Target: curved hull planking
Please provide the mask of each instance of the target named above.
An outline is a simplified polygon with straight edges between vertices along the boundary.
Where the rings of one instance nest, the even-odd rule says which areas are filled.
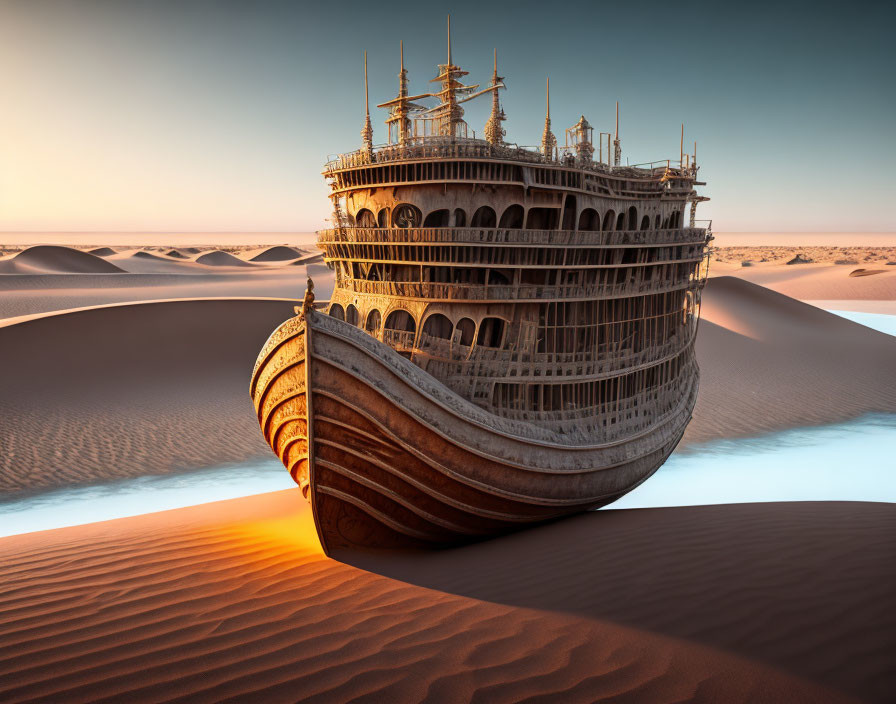
[[[684,433],[696,399],[698,374],[692,351],[680,399],[644,431],[598,444],[564,444],[564,438],[531,424],[495,416],[465,400],[392,349],[353,326],[320,313],[310,312],[281,324],[262,349],[252,377],[251,392],[265,438],[310,501],[318,534],[325,552],[347,547],[380,548],[448,546],[501,534],[529,525],[608,504],[646,480],[667,458]]]

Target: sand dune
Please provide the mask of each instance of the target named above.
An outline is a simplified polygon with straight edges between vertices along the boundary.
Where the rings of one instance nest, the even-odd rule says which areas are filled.
[[[113,255],[117,252],[115,250],[109,247],[99,247],[94,249],[88,250],[88,253],[97,256],[105,257],[108,256]]]
[[[0,427],[0,445],[8,449],[0,458],[0,491],[54,486],[148,473],[163,473],[239,460],[268,453],[254,419],[245,385],[257,352],[275,325],[293,313],[293,301],[184,301],[105,308],[58,315],[0,327],[0,410],[7,419]],[[837,421],[873,411],[896,411],[896,339],[743,281],[727,278],[712,280],[707,288],[697,350],[703,376],[695,415],[684,442],[757,434],[785,427]]]
[[[210,269],[195,263],[186,258],[173,258],[166,255],[144,250],[131,250],[109,257],[109,260],[129,273],[134,274],[151,274],[204,273]]]
[[[292,302],[227,300],[223,301],[183,301],[119,306],[44,317],[0,328],[0,448],[0,491],[76,484],[105,478],[167,473],[199,466],[213,466],[267,453],[247,392],[247,379],[258,350],[274,327],[292,314]]]
[[[727,437],[755,435],[786,427],[834,422],[874,411],[896,412],[896,338],[869,329],[812,306],[739,279],[724,277],[709,280],[704,295],[697,350],[702,382],[693,420],[685,434],[684,443]]]
[[[295,259],[302,256],[304,253],[291,247],[279,245],[264,249],[259,252],[248,252],[245,257],[247,261],[262,262],[280,262]]]
[[[237,267],[251,267],[253,265],[227,252],[218,250],[199,255],[195,258],[195,262],[208,266]]]
[[[852,269],[847,266],[828,264],[803,264],[795,266],[776,264],[745,267],[713,261],[710,265],[710,276],[730,275],[768,288],[791,297],[803,300],[826,299],[896,300],[896,267],[881,268],[882,273],[872,276],[849,276]]]
[[[323,558],[316,550],[309,513],[296,490],[0,541],[0,698],[4,701],[280,701],[613,702],[849,702],[848,694],[882,702],[895,683],[891,662],[895,612],[883,608],[893,587],[894,509],[877,505],[803,504],[633,511],[589,515],[471,548],[410,558],[367,558],[368,572]],[[765,662],[750,658],[758,648]]]
[[[141,269],[144,273],[122,273],[112,277],[104,275],[22,275],[7,277],[0,276],[0,319],[94,305],[175,298],[248,297],[301,298],[305,287],[305,272],[293,268],[269,267],[230,269],[223,267],[208,267],[172,259],[165,273],[145,273],[149,270],[158,269],[165,263],[134,258],[123,265],[133,269]],[[324,279],[315,274],[316,290],[321,300],[326,300],[333,288],[333,274],[325,269]]]
[[[166,254],[169,257],[180,259],[189,259],[189,256],[177,249],[172,249],[166,252]]]
[[[38,245],[22,251],[0,261],[0,274],[70,273],[91,274],[119,273],[124,271],[112,263],[92,254],[67,247],[48,245]]]

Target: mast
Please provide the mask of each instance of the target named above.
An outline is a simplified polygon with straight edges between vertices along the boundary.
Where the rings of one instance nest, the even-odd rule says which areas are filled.
[[[547,78],[546,89],[546,114],[545,125],[542,140],[542,150],[545,160],[553,160],[557,145],[557,140],[551,130],[550,105],[549,84],[549,78]]]
[[[491,88],[493,92],[492,101],[492,111],[489,119],[486,124],[484,132],[486,140],[493,145],[499,145],[503,143],[503,138],[506,134],[505,130],[501,127],[501,122],[506,120],[506,116],[500,106],[499,97],[499,88],[503,86],[503,77],[498,77],[497,66],[497,51],[495,48],[494,53],[494,69]]]
[[[438,134],[445,136],[465,136],[466,130],[466,124],[463,120],[464,109],[458,104],[457,92],[467,88],[457,79],[468,74],[452,62],[450,21],[450,14],[448,20],[448,52],[447,63],[439,66],[439,75],[430,81],[442,83],[442,89],[437,95],[442,101],[434,112],[438,127]]]
[[[361,131],[361,136],[364,147],[368,154],[371,155],[373,151],[373,131],[370,118],[369,107],[368,77],[367,66],[367,52],[363,51],[364,63],[364,75],[365,97],[365,121]]]
[[[614,151],[613,158],[614,166],[619,166],[621,161],[621,145],[619,137],[619,102],[616,100],[616,112],[615,133],[613,145],[614,145]]]

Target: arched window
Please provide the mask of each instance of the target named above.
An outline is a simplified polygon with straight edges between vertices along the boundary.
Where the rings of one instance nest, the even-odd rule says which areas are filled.
[[[416,332],[416,323],[413,317],[407,311],[400,309],[392,311],[385,320],[384,330],[391,330],[411,332]]]
[[[357,326],[359,322],[359,313],[357,309],[354,305],[350,304],[346,307],[345,316],[345,321],[354,326]]]
[[[441,209],[429,213],[424,220],[423,227],[438,228],[443,228],[448,226],[449,218],[449,210],[445,209]]]
[[[578,230],[583,231],[595,231],[600,230],[600,217],[596,210],[589,208],[585,208],[579,217]]]
[[[457,324],[454,335],[454,340],[461,345],[466,346],[472,345],[474,339],[475,329],[475,323],[470,318],[462,318]]]
[[[638,230],[638,214],[637,210],[635,206],[631,206],[628,211],[628,223],[627,230]]]
[[[422,332],[433,337],[448,340],[450,339],[453,331],[453,325],[449,318],[440,313],[436,313],[427,317],[423,325]]]
[[[523,224],[524,212],[523,206],[518,204],[512,204],[503,213],[501,217],[499,227],[503,228],[514,229],[522,228]]]
[[[483,319],[480,324],[476,343],[480,346],[492,348],[500,348],[503,342],[505,321],[499,318],[489,317]]]
[[[357,212],[355,218],[356,226],[364,228],[375,228],[377,225],[376,219],[371,211],[367,209],[362,209]]]
[[[387,228],[389,225],[389,208],[383,208],[378,212],[377,217],[377,226],[380,228]]]
[[[471,221],[471,227],[492,228],[496,227],[496,213],[490,206],[482,206],[476,210]]]
[[[412,228],[419,227],[422,218],[419,209],[410,204],[400,204],[393,209],[392,214],[392,221],[393,227],[402,228]]]
[[[623,211],[617,215],[616,230],[625,230],[625,225],[626,215]]]
[[[660,229],[661,225],[661,215],[657,214],[655,218],[655,229]]]
[[[640,230],[646,230],[650,229],[650,219],[648,215],[644,215],[641,222]]]
[[[466,212],[462,209],[459,208],[454,210],[454,227],[466,227]]]
[[[603,230],[610,230],[614,229],[616,217],[615,211],[609,209],[605,214],[603,222]]]
[[[335,303],[330,306],[328,313],[330,316],[340,320],[345,320],[345,313],[343,307],[337,303]]]
[[[381,317],[379,310],[375,309],[369,312],[365,326],[367,332],[372,335],[376,335],[380,327]]]

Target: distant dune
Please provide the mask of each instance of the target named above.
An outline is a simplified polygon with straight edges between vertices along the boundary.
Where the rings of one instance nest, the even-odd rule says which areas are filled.
[[[108,256],[113,255],[117,252],[115,250],[109,247],[101,247],[89,250],[88,249],[88,253],[97,256],[105,257]]]
[[[173,258],[184,259],[188,259],[189,257],[177,249],[172,249],[168,251],[167,250],[166,255]]]
[[[195,262],[209,266],[222,266],[251,267],[253,265],[227,252],[218,250],[209,252],[196,257]]]
[[[0,274],[69,273],[88,273],[92,274],[107,273],[121,273],[122,269],[99,257],[92,254],[67,247],[47,245],[38,245],[24,250],[8,258],[0,260]]]
[[[270,262],[291,260],[302,256],[303,252],[287,246],[274,246],[247,257],[248,261],[263,262]]]

